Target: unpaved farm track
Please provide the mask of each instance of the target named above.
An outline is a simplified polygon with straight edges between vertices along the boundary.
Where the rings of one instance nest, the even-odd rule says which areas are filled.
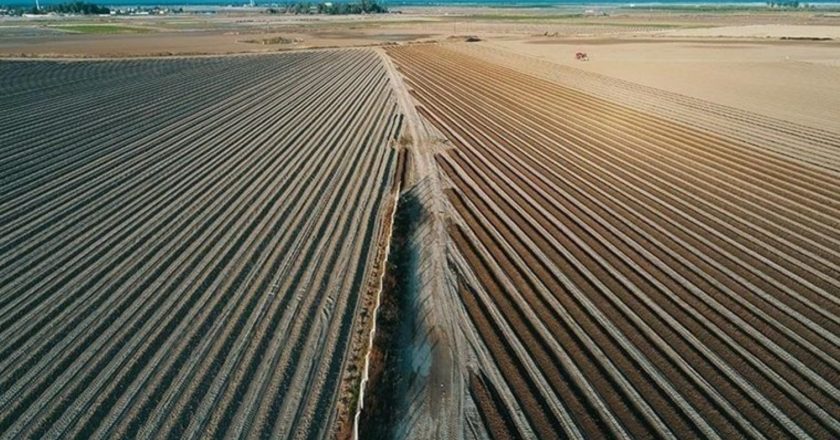
[[[463,305],[500,374],[470,373],[470,391],[489,437],[510,438],[533,435],[543,438],[837,438],[840,434],[840,225],[840,181],[832,164],[840,163],[840,144],[830,132],[790,133],[794,126],[783,127],[812,160],[792,160],[793,151],[767,147],[730,125],[726,137],[666,115],[673,96],[657,104],[662,112],[640,110],[439,45],[418,45],[388,49],[425,115],[455,146],[435,157],[453,186],[446,192],[455,212],[448,232],[459,254],[451,257]]]
[[[359,325],[364,297],[377,285],[375,273],[397,160],[393,147],[403,124],[380,55],[365,49],[248,57],[98,62],[0,62],[0,319],[0,435],[4,438],[325,438],[335,431],[338,403],[360,358],[355,340],[368,334]]]

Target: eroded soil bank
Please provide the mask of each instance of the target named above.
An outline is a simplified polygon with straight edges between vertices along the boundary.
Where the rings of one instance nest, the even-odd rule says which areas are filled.
[[[369,378],[363,409],[359,423],[359,439],[381,439],[394,437],[395,429],[408,407],[407,392],[412,381],[410,343],[416,315],[413,311],[412,298],[417,288],[417,276],[418,248],[411,238],[424,215],[425,210],[415,195],[410,192],[401,197],[395,216],[391,247],[377,319],[377,330],[371,350]]]

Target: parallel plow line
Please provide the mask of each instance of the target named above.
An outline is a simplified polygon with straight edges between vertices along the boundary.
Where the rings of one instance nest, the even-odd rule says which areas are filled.
[[[52,113],[77,112],[84,129],[47,122],[36,137],[9,136],[4,148],[22,160],[4,163],[20,177],[2,181],[0,194],[6,194],[0,262],[0,319],[3,323],[0,368],[0,437],[96,438],[221,438],[227,435],[325,437],[331,435],[344,370],[348,368],[351,339],[385,219],[385,201],[393,183],[397,154],[391,146],[400,129],[400,119],[380,57],[368,50],[349,50],[247,58],[151,61],[162,68],[118,62],[79,73],[79,81],[101,77],[100,92],[89,88],[83,103],[74,103],[71,94],[50,103]],[[38,87],[61,91],[59,72],[23,86],[21,102],[39,99]],[[87,119],[101,116],[120,129],[101,132]],[[1,111],[19,114],[37,106],[4,107]],[[0,79],[2,85],[28,80],[16,76]],[[125,69],[130,69],[126,79],[114,80]],[[145,120],[145,111],[154,108],[157,112]]]

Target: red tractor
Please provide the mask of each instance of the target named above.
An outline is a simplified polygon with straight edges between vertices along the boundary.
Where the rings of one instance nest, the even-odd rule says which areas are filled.
[[[579,61],[587,61],[589,60],[588,55],[584,52],[577,52],[576,55],[576,59]]]

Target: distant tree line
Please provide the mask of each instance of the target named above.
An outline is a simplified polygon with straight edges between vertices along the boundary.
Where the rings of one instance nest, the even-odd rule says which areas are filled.
[[[810,6],[806,3],[804,4],[800,4],[800,1],[768,1],[767,4],[770,8],[790,9],[794,9],[802,7],[807,8]]]
[[[359,2],[322,2],[318,3],[310,2],[303,2],[289,3],[280,8],[269,8],[267,13],[304,14],[316,14],[339,15],[374,13],[387,13],[388,11],[384,5],[378,3],[374,0],[362,0]]]
[[[110,14],[109,8],[91,3],[77,1],[73,2],[44,6],[39,9],[34,6],[30,8],[24,7],[16,7],[4,8],[0,7],[7,15],[12,15],[33,14],[33,15],[54,13],[65,14],[92,15]]]
[[[46,6],[40,9],[43,11],[57,13],[90,15],[95,14],[110,14],[110,8],[95,4],[76,1],[77,2],[72,2]]]

